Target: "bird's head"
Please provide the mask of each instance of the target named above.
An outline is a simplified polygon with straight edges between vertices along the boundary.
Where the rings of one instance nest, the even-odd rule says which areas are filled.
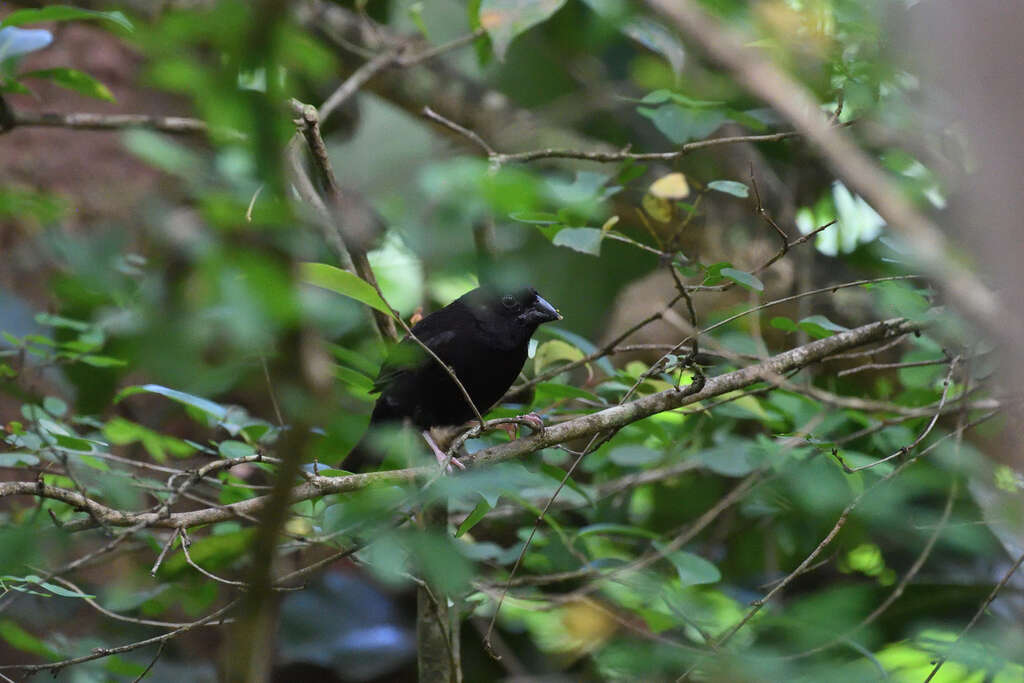
[[[562,316],[555,307],[538,294],[534,288],[529,288],[501,296],[500,303],[505,316],[512,317],[519,323],[525,326],[534,327],[543,323],[561,320]]]
[[[486,310],[489,315],[518,325],[532,330],[541,324],[562,319],[561,315],[556,308],[542,297],[532,287],[510,292],[497,292],[483,287],[471,293],[474,307]]]

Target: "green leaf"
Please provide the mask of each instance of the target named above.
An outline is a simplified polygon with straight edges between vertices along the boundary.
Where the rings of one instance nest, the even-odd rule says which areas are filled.
[[[715,583],[721,580],[721,574],[716,566],[699,556],[685,551],[676,551],[665,556],[676,568],[681,584],[687,586]]]
[[[587,354],[591,354],[597,351],[597,346],[583,336],[571,332],[564,328],[543,326],[543,334],[549,334],[564,339]],[[595,360],[596,365],[609,375],[614,375],[615,371],[607,357],[603,357]]]
[[[214,571],[235,561],[246,554],[250,547],[252,536],[256,533],[256,528],[246,528],[236,532],[209,536],[194,540],[191,546],[190,555],[195,563],[206,569]],[[169,580],[187,572],[196,572],[188,564],[182,553],[172,553],[160,568],[157,575],[160,580]]]
[[[703,283],[705,285],[713,285],[718,284],[724,279],[720,272],[724,269],[733,267],[730,262],[719,262],[714,264],[709,265],[704,268],[705,277]]]
[[[645,104],[664,104],[672,100],[683,107],[692,108],[717,108],[723,106],[726,102],[719,100],[699,100],[680,93],[665,89],[660,89],[651,92],[643,98],[638,100],[630,98],[621,98],[626,100]]]
[[[726,118],[724,114],[718,111],[710,109],[687,107],[683,107],[676,104],[667,104],[656,108],[638,107],[637,112],[650,119],[654,124],[656,128],[675,144],[683,144],[689,141],[705,138],[725,122]]]
[[[48,80],[59,86],[87,96],[111,102],[115,101],[113,94],[104,84],[86,73],[70,68],[55,68],[28,72],[20,74],[20,78],[34,78]]]
[[[933,387],[935,383],[946,371],[946,366],[940,362],[935,364],[915,367],[904,367],[898,369],[898,375],[901,383],[906,387],[923,389]],[[917,349],[904,353],[900,359],[900,363],[909,363],[925,361],[932,361],[943,357],[929,350]]]
[[[799,328],[816,338],[825,338],[837,332],[847,331],[849,329],[831,321],[823,315],[814,315],[802,319],[799,323]]]
[[[677,79],[681,78],[681,74],[685,63],[685,50],[679,38],[671,31],[661,24],[646,17],[640,16],[627,21],[621,28],[622,32],[637,42],[651,50],[660,54],[668,61]]]
[[[517,221],[531,224],[546,225],[556,224],[560,221],[554,213],[547,212],[521,211],[509,214],[509,217]]]
[[[77,359],[81,362],[94,367],[104,368],[111,367],[121,367],[127,365],[126,361],[116,358],[110,356],[90,354]]]
[[[633,536],[651,539],[659,539],[659,534],[641,527],[611,523],[596,523],[584,527],[579,530],[576,535],[577,539],[596,534],[603,535],[622,535]]]
[[[67,410],[67,404],[59,398],[48,396],[44,398],[42,403],[43,407],[47,412],[56,417],[60,417],[66,414]]]
[[[748,197],[749,191],[746,185],[740,182],[725,180],[716,180],[707,184],[708,189],[732,195],[737,197],[744,198]]]
[[[62,587],[58,585],[47,582],[40,582],[39,585],[43,588],[60,597],[95,599],[95,595],[88,594],[70,590]]]
[[[758,460],[752,452],[751,443],[738,439],[730,439],[730,440],[701,452],[698,457],[709,470],[721,475],[735,477],[745,476],[758,468]]]
[[[677,79],[681,78],[681,74],[685,61],[685,51],[679,39],[674,33],[652,19],[640,15],[634,16],[630,10],[628,3],[604,0],[583,0],[587,5],[604,19],[608,24],[645,47],[664,56],[669,63]]]
[[[115,403],[129,396],[140,393],[153,393],[164,396],[182,404],[195,408],[209,415],[218,421],[224,421],[228,414],[227,409],[212,401],[193,395],[156,384],[148,384],[139,386],[131,386],[121,390],[115,398]]]
[[[29,584],[40,587],[55,595],[63,597],[82,598],[87,598],[91,599],[96,597],[95,595],[87,594],[77,591],[70,590],[54,584],[45,581],[39,576],[33,574],[24,576],[16,576],[6,575],[0,576],[0,580],[3,584],[14,583]],[[19,589],[22,587],[16,586],[9,586],[12,588]],[[43,595],[40,592],[35,594]]]
[[[755,276],[747,272],[732,268],[722,268],[719,272],[720,275],[737,283],[749,290],[760,291],[764,291],[764,284]]]
[[[660,89],[651,92],[638,101],[639,103],[657,105],[664,104],[672,100],[673,93],[666,89]]]
[[[535,394],[534,405],[549,400],[578,398],[597,402],[604,403],[604,399],[588,391],[574,386],[548,382],[543,382],[536,385],[535,390]]]
[[[492,41],[495,53],[500,61],[504,61],[507,50],[513,39],[535,25],[547,19],[565,4],[565,0],[482,0],[478,14],[481,27],[485,29]]]
[[[220,443],[218,447],[219,454],[223,457],[229,459],[249,456],[255,454],[255,448],[251,445],[243,442],[232,440],[227,440]]]
[[[82,463],[93,469],[106,472],[110,471],[110,467],[104,460],[85,454],[81,454],[77,456]]]
[[[374,379],[354,369],[338,365],[335,369],[335,376],[347,385],[368,396],[374,387]]]
[[[770,325],[775,328],[788,332],[792,332],[798,329],[797,324],[788,317],[780,316],[775,316],[770,321]]]
[[[8,14],[0,24],[0,28],[8,26],[17,26],[32,23],[56,21],[81,20],[90,20],[94,19],[108,21],[128,31],[133,31],[133,25],[121,11],[98,11],[78,8],[65,5],[54,5],[45,8],[17,10]]]
[[[53,650],[43,641],[25,630],[11,619],[5,619],[0,622],[0,636],[13,648],[53,660],[57,660],[61,658],[59,654]]]
[[[68,328],[80,332],[86,332],[90,327],[89,323],[60,316],[46,313],[39,313],[34,316],[35,322],[41,325],[47,326]]]
[[[579,252],[596,256],[600,255],[601,242],[604,234],[599,228],[564,228],[557,233],[552,241],[553,245],[567,247]]]
[[[34,94],[32,90],[18,81],[10,78],[6,80],[0,79],[0,92],[33,96]]]
[[[58,445],[69,450],[88,453],[93,451],[93,443],[88,440],[82,438],[60,434],[53,434],[55,440]]]
[[[140,442],[151,457],[160,462],[166,461],[167,452],[176,457],[189,457],[197,450],[202,450],[180,439],[159,433],[120,417],[114,417],[103,426],[103,436],[112,443],[118,445],[126,445],[131,443]]]
[[[638,445],[627,445],[618,447],[612,450],[609,455],[609,459],[620,466],[629,467],[641,466],[656,463],[662,459],[664,453]]]
[[[470,530],[474,526],[483,519],[486,514],[493,508],[486,500],[481,500],[463,522],[459,526],[456,531],[455,536],[457,538],[462,536]]]
[[[424,38],[428,38],[428,31],[422,15],[423,6],[423,2],[413,2],[408,8],[408,16],[420,32]]]
[[[194,179],[195,170],[203,165],[201,157],[185,144],[174,139],[170,136],[143,129],[129,129],[123,135],[122,142],[129,151],[151,165],[168,173]]]
[[[26,465],[31,466],[39,463],[39,458],[33,454],[21,452],[13,452],[9,453],[0,453],[0,466],[7,467],[12,467],[20,465]]]
[[[391,311],[372,286],[361,278],[347,271],[327,264],[306,262],[301,265],[301,279],[308,283],[334,292],[353,299],[388,315],[392,315]]]
[[[892,313],[913,320],[921,320],[927,312],[930,306],[928,299],[917,289],[905,282],[889,282],[877,283],[873,289],[880,297],[880,303],[882,310],[888,314]]]

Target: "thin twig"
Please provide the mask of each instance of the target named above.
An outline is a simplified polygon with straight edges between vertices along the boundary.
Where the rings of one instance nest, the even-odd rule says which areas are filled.
[[[543,448],[619,428],[658,413],[705,401],[732,391],[740,391],[765,379],[766,374],[781,375],[835,353],[918,329],[918,325],[901,319],[893,319],[868,324],[782,352],[758,364],[708,378],[702,390],[694,395],[673,388],[565,421],[545,428],[544,432],[487,448],[473,454],[466,461],[475,466],[516,458]],[[266,495],[222,506],[163,515],[153,512],[128,512],[109,507],[69,489],[30,481],[0,482],[0,498],[16,495],[38,496],[59,500],[81,510],[90,508],[112,526],[172,528],[189,527],[231,519],[240,514],[252,514],[262,509],[268,500]],[[328,494],[359,490],[376,483],[413,481],[436,474],[436,467],[419,467],[332,477],[318,476],[292,487],[289,500],[297,502]]]
[[[1024,553],[1022,553],[1015,562],[996,585],[981,604],[971,619],[958,634],[946,653],[940,657],[924,682],[929,683],[935,676],[947,660],[952,656],[964,635],[972,628],[998,594],[1024,562]]]
[[[357,68],[324,102],[319,108],[319,116],[321,121],[325,120],[339,107],[357,92],[364,85],[377,74],[395,62],[400,50],[396,49],[389,49],[377,55]]]
[[[164,642],[184,633],[214,621],[226,613],[236,605],[239,600],[236,599],[211,613],[191,623],[164,634],[113,648],[95,648],[91,654],[42,664],[6,664],[0,665],[1,670],[19,670],[27,672],[49,671],[53,673],[57,673],[66,667],[94,660]]]
[[[409,68],[418,65],[423,62],[436,57],[446,52],[462,47],[471,43],[478,38],[485,35],[486,31],[482,26],[469,33],[453,39],[437,46],[426,49],[422,52],[417,54],[405,56],[406,55],[399,56],[396,60],[397,65],[404,68]]]
[[[180,534],[180,529],[176,529],[169,536],[150,571],[151,576],[156,576],[156,574],[162,564],[173,544]]]
[[[998,413],[992,412],[978,418],[967,424],[959,426],[957,430],[951,434],[943,435],[930,445],[902,463],[892,471],[859,493],[842,511],[831,529],[803,561],[779,583],[759,599],[752,601],[750,609],[716,641],[716,646],[720,648],[741,630],[772,598],[795,578],[805,572],[822,551],[829,545],[846,523],[850,514],[871,491],[897,476],[919,459],[927,454],[948,438],[960,435],[965,431],[994,417]],[[691,665],[689,669],[676,679],[678,683],[688,679],[695,669],[703,662],[704,658],[700,658]]]
[[[97,603],[94,599],[88,598],[80,598],[87,604],[102,614],[114,620],[146,626],[150,626],[164,628],[180,628],[189,624],[187,623],[158,621],[127,616],[107,609]],[[76,584],[62,577],[55,576],[50,579],[80,593],[85,593]],[[204,625],[211,626],[216,626],[228,623],[232,623],[230,619],[216,621]]]
[[[820,114],[820,104],[811,92],[758,50],[750,48],[751,39],[724,25],[722,20],[713,17],[694,0],[646,0],[646,4],[695,46],[700,48],[734,77],[740,86],[770,105],[814,146],[849,187],[860,194],[882,217],[891,228],[914,246],[915,260],[947,298],[961,313],[978,323],[989,335],[1011,346],[1024,337],[1024,322],[1010,312],[1012,308],[999,299],[963,261],[952,256],[955,252],[941,229],[918,210],[868,154],[837,126]]]
[[[942,413],[952,384],[951,379],[960,357],[956,357],[950,362],[950,366],[943,383],[943,391],[938,405],[932,418],[926,427],[912,443],[901,448],[889,456],[855,468],[850,468],[838,452],[834,450],[833,455],[847,474],[851,474],[878,466],[897,457],[906,455],[919,445],[931,432]]]
[[[626,151],[610,152],[596,151],[592,152],[568,149],[549,148],[517,153],[501,154],[496,153],[491,156],[491,161],[497,164],[531,162],[536,160],[557,158],[582,160],[595,162],[612,163],[629,160],[640,161],[672,161],[696,151],[724,145],[750,143],[774,142],[801,136],[799,132],[790,131],[771,134],[734,136],[695,141],[683,144],[678,150],[667,152],[634,153]]]
[[[424,106],[421,112],[424,116],[465,137],[473,142],[483,149],[489,158],[493,158],[498,156],[494,149],[475,132],[456,123],[444,117],[437,113],[428,106]]]
[[[950,358],[948,356],[942,358],[922,361],[891,363],[872,363],[846,369],[838,372],[836,377],[841,377],[866,371],[873,370],[880,370],[897,369],[917,367],[923,367],[948,363]]]
[[[53,127],[84,130],[120,130],[132,128],[143,128],[170,133],[204,134],[210,132],[210,128],[205,121],[193,118],[143,115],[139,114],[104,114],[80,112],[75,113],[22,111],[12,111],[12,129],[18,127]],[[232,139],[245,139],[245,135],[237,131],[217,130]]]
[[[168,641],[165,640],[160,642],[158,649],[153,658],[140,675],[133,680],[133,683],[140,683],[144,677],[145,678],[162,655]]]
[[[345,194],[336,179],[320,130],[320,119],[316,108],[293,99],[291,105],[296,118],[296,124],[304,136],[311,152],[314,163],[320,173],[334,218],[338,236],[352,260],[357,275],[380,292],[375,276],[369,262],[364,243],[364,234],[368,231],[369,225],[355,225],[356,221],[368,223],[372,220],[366,207],[355,205],[354,198]],[[373,308],[374,320],[382,336],[389,341],[397,341],[398,337],[393,317]]]

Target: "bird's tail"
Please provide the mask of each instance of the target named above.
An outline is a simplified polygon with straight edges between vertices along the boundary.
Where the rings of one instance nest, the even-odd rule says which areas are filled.
[[[356,473],[376,470],[385,458],[387,451],[382,440],[381,425],[375,425],[372,421],[369,427],[357,443],[344,458],[340,466],[345,470]]]

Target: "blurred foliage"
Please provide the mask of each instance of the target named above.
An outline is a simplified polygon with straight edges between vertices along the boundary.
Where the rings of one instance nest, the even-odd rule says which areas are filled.
[[[340,181],[365,197],[387,227],[368,253],[385,299],[403,318],[444,305],[476,285],[487,261],[499,279],[529,282],[559,307],[566,320],[538,331],[523,377],[545,379],[490,417],[534,411],[557,422],[691,382],[686,350],[601,357],[568,371],[624,330],[605,328],[614,312],[636,304],[621,293],[638,278],[671,268],[701,299],[701,348],[726,353],[706,370],[710,376],[874,319],[903,316],[933,325],[879,357],[913,367],[840,375],[863,359],[806,368],[781,389],[765,383],[630,424],[585,459],[561,488],[573,451],[551,447],[529,457],[427,482],[379,485],[294,503],[281,538],[282,553],[301,568],[331,550],[360,549],[330,571],[363,572],[401,603],[421,578],[446,593],[462,618],[486,624],[508,579],[513,586],[497,617],[497,633],[524,673],[592,680],[671,680],[693,668],[703,680],[923,680],[939,657],[949,657],[934,681],[1015,681],[1024,678],[1020,583],[1011,583],[968,635],[957,637],[1020,550],[1022,475],[987,459],[1006,420],[966,406],[929,425],[942,396],[991,397],[989,348],[917,278],[856,286],[868,318],[829,301],[842,281],[907,274],[907,246],[892,240],[875,211],[788,140],[757,146],[763,162],[794,186],[790,240],[837,219],[801,250],[827,289],[808,306],[736,315],[783,296],[740,250],[765,235],[747,172],[710,151],[665,162],[493,164],[439,147],[421,123],[374,95],[360,94],[355,126],[327,138]],[[310,430],[302,460],[304,473],[338,476],[368,421],[373,380],[385,352],[367,308],[391,312],[374,290],[346,269],[313,211],[296,200],[280,157],[295,129],[284,100],[323,101],[353,58],[277,4],[223,1],[143,15],[51,8],[11,12],[0,25],[0,93],[24,93],[23,79],[44,78],[85,95],[108,99],[108,85],[76,70],[22,71],[20,58],[60,37],[24,24],[90,20],[140,51],[145,85],[178,95],[211,129],[204,141],[146,130],[119,132],[125,153],[161,173],[158,189],[133,204],[132,220],[64,229],[75,199],[41,188],[0,180],[0,220],[21,226],[14,258],[36,258],[33,282],[0,281],[2,481],[41,482],[129,511],[215,507],[266,495],[289,430]],[[469,4],[396,2],[337,3],[437,45],[480,26],[474,47],[439,57],[557,125],[633,151],[665,151],[721,131],[779,132],[778,121],[729,78],[699,62],[667,27],[619,0],[483,0]],[[79,506],[46,497],[11,496],[0,507],[0,663],[56,661],[152,636],[150,625],[103,620],[85,600],[122,615],[172,623],[194,620],[225,604],[251,564],[252,516],[191,528],[189,539],[147,526],[83,574],[60,569],[110,540]],[[701,4],[730,22],[757,31],[758,44],[817,93],[825,116],[843,102],[840,122],[873,119],[898,132],[913,124],[914,77],[889,61],[880,46],[888,15],[907,3],[851,0],[712,1]],[[896,145],[871,149],[893,178],[922,208],[942,209],[948,190],[922,160]],[[153,652],[136,650],[61,670],[59,680],[129,680],[143,674]],[[166,649],[152,679],[210,677],[217,656],[193,643]],[[377,646],[357,625],[316,656],[341,670]],[[813,563],[737,632],[749,606],[800,566],[841,518],[846,523]],[[504,670],[483,656],[479,635],[464,627],[465,680],[495,680]],[[415,434],[387,434],[388,468],[432,463]],[[435,534],[403,522],[424,504],[447,503],[450,528]],[[241,462],[207,475],[180,501],[178,487],[198,467],[233,457]],[[506,440],[490,434],[466,444],[472,452]],[[703,522],[701,517],[737,489],[741,495]],[[325,367],[334,379],[327,388],[309,378]],[[490,233],[493,253],[481,253],[479,234]],[[340,600],[370,600],[365,586]],[[984,423],[960,436],[957,424]],[[732,251],[718,260],[712,241]],[[875,615],[896,588],[903,594]]]

